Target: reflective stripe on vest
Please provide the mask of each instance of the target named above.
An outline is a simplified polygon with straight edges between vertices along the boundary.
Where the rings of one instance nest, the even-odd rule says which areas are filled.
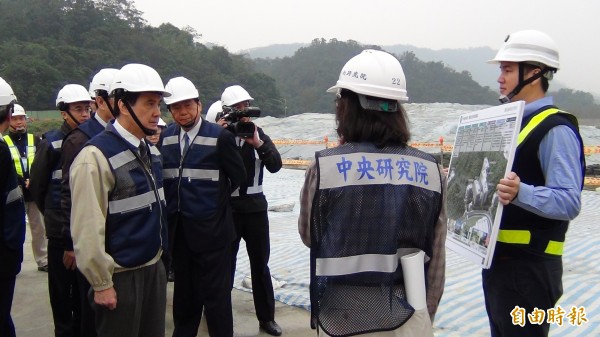
[[[563,111],[556,108],[550,108],[537,115],[533,117],[525,127],[523,127],[518,136],[517,145],[520,145],[535,128],[536,127],[549,116]]]
[[[528,230],[505,230],[501,229],[498,234],[497,241],[500,242],[512,244],[529,244],[531,241],[531,232]],[[564,242],[555,241],[549,240],[548,244],[544,252],[551,255],[563,255]]]
[[[364,272],[377,272],[392,273],[396,271],[401,257],[415,252],[415,248],[399,248],[395,254],[366,254],[334,258],[316,258],[316,276],[333,276],[346,275]],[[430,259],[426,256],[426,261]]]
[[[531,241],[531,231],[527,230],[508,230],[500,229],[498,234],[497,241],[510,244],[529,244]],[[518,136],[518,145],[525,141],[534,129],[548,117],[557,113],[567,113],[556,108],[550,108],[535,116],[529,121],[525,127],[523,127]],[[564,242],[555,241],[549,240],[548,244],[544,252],[551,255],[562,255],[564,246]]]
[[[4,138],[9,148],[15,166],[16,172],[19,177],[23,177],[24,175],[20,152],[17,147],[13,142],[9,135],[5,135]],[[27,134],[27,142],[26,151],[28,167],[27,168],[27,172],[31,168],[35,155],[34,137],[33,134]]]
[[[253,179],[252,186],[246,186],[246,195],[259,194],[263,193],[263,187],[260,183],[260,179],[262,160],[257,156],[254,163],[254,175]],[[234,197],[240,196],[240,189],[239,187],[230,195]]]
[[[52,147],[57,150],[60,150],[61,149],[63,140],[61,139],[59,140],[58,140],[51,142]]]
[[[23,197],[23,194],[20,186],[18,186],[8,192],[5,204],[7,205]]]
[[[146,193],[123,199],[109,201],[109,206],[110,214],[125,213],[147,207],[157,201],[154,191],[148,191]],[[162,187],[158,189],[159,199],[164,202],[164,191]]]
[[[62,178],[62,171],[63,170],[59,169],[52,172],[52,179],[57,180],[61,180]]]
[[[201,169],[196,169],[186,168],[181,170],[181,178],[189,180],[194,179],[206,180],[217,181],[219,180],[219,170]],[[179,169],[175,168],[170,169],[163,169],[163,179],[179,179]]]

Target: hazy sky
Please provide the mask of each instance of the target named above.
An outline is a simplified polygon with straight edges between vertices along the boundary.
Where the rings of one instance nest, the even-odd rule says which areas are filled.
[[[507,0],[501,1],[467,0],[307,0],[300,1],[282,0],[207,0],[203,1],[183,0],[135,0],[136,7],[144,13],[143,17],[154,27],[168,21],[178,27],[191,26],[203,35],[199,42],[218,44],[233,52],[280,43],[310,43],[314,38],[337,39],[343,41],[351,39],[361,43],[381,45],[405,44],[434,49],[488,46],[498,50],[508,33],[524,29],[536,29],[544,31],[554,39],[560,48],[561,69],[554,78],[572,88],[600,94],[600,0]]]

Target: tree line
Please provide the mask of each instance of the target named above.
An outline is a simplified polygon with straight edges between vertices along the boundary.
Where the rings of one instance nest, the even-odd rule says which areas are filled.
[[[251,59],[248,55],[231,54],[221,46],[208,46],[198,42],[201,34],[190,27],[179,28],[169,23],[154,27],[147,24],[131,0],[0,0],[0,75],[12,85],[20,101],[27,110],[53,110],[57,92],[64,84],[77,83],[86,86],[97,71],[106,67],[118,68],[127,63],[136,62],[150,65],[159,72],[165,82],[172,77],[185,76],[197,85],[205,109],[220,97],[222,90],[229,85],[240,84],[248,90],[265,115],[280,116],[308,112],[333,112],[333,97],[324,91],[335,83],[343,64],[350,58],[367,48],[382,49],[373,45],[362,45],[354,41],[314,39],[310,45],[299,49],[292,57]],[[440,62],[422,62],[410,51],[397,56],[403,66],[407,79],[410,102],[417,103],[446,102],[466,104],[497,104],[498,93],[478,84],[467,71],[458,72]],[[556,95],[556,104],[580,116],[593,116],[600,109],[591,94],[562,88]]]

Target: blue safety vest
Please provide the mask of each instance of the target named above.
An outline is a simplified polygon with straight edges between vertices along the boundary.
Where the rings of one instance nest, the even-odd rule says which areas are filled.
[[[164,192],[162,186],[161,159],[159,151],[153,146],[149,146],[151,152],[152,166],[150,171],[144,166],[138,154],[138,149],[121,137],[115,130],[113,125],[109,124],[106,130],[90,140],[85,146],[92,145],[100,149],[106,158],[115,177],[115,185],[109,196],[109,205],[106,223],[106,250],[120,266],[129,268],[143,265],[155,257],[161,247],[167,245],[166,234],[166,222],[163,218],[165,205]]]
[[[179,136],[181,128],[177,125],[173,124],[166,129],[162,140],[161,151],[163,155],[163,174],[168,214],[174,214],[180,211],[184,218],[200,220],[209,218],[216,214],[218,208],[220,169],[217,148],[217,139],[224,129],[218,125],[203,121],[196,137],[190,141],[189,149],[182,157]]]
[[[421,249],[431,258],[433,246],[434,229],[442,207],[442,180],[436,160],[430,155],[410,147],[388,147],[380,149],[369,143],[348,143],[338,147],[320,151],[316,154],[318,181],[313,201],[311,219],[311,315],[328,335],[345,336],[387,330],[393,330],[404,324],[411,316],[414,310],[408,303],[405,296],[400,256]]]
[[[518,258],[560,258],[563,252],[565,237],[569,221],[545,218],[509,203],[503,210],[501,223],[494,254],[498,256]],[[580,143],[579,151],[581,160],[581,167],[571,169],[582,171],[582,178],[585,174],[585,163],[582,140],[579,132],[577,119],[572,115],[551,106],[547,106],[534,113],[523,121],[518,140],[518,144],[512,169],[524,183],[535,186],[545,186],[545,180],[538,154],[540,143],[549,130],[556,126],[563,125],[567,126],[574,132]],[[583,188],[583,179],[581,184]]]
[[[61,160],[57,160],[51,169],[51,178],[44,204],[45,210],[56,209],[61,209],[60,201],[61,197],[62,166]],[[61,156],[63,138],[66,136],[60,129],[52,130],[45,133],[43,137],[49,142],[49,150],[56,152],[56,158],[60,158]]]
[[[105,128],[101,123],[96,120],[95,116],[93,116],[78,126],[79,131],[80,130],[90,139],[92,138],[101,132],[105,130]]]

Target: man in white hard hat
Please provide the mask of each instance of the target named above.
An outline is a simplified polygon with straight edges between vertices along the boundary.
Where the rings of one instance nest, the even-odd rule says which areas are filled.
[[[62,144],[62,169],[61,192],[62,228],[64,251],[63,263],[67,269],[75,271],[77,275],[77,282],[81,305],[81,317],[80,336],[95,336],[94,313],[91,308],[87,296],[90,286],[84,276],[77,269],[70,228],[70,217],[72,202],[69,184],[69,174],[71,165],[74,159],[86,142],[104,130],[113,117],[111,104],[112,100],[108,94],[109,87],[115,75],[118,70],[113,68],[103,68],[95,75],[90,83],[88,91],[92,95],[94,111],[89,119],[85,121],[66,135]],[[83,205],[75,203],[74,207],[84,207]]]
[[[23,259],[23,245],[25,238],[25,208],[23,196],[9,148],[2,138],[0,138],[0,268],[0,336],[15,337],[15,329],[11,315],[11,310],[17,274],[20,272]],[[16,98],[11,87],[4,79],[0,77],[0,134],[8,129]]]
[[[32,198],[29,188],[29,178],[31,166],[35,157],[36,149],[40,142],[40,138],[31,133],[28,133],[27,122],[27,116],[24,108],[18,104],[14,104],[14,110],[10,122],[10,126],[8,134],[4,136],[4,140],[8,144],[18,177],[20,185],[23,191],[28,223],[32,239],[31,243],[34,259],[37,265],[39,271],[48,271],[47,246],[47,240],[45,236],[45,229],[43,219],[41,213]]]
[[[482,270],[483,288],[492,337],[521,336],[548,336],[550,324],[542,318],[539,322],[526,321],[524,326],[515,324],[511,315],[514,309],[526,311],[527,316],[538,310],[544,311],[554,308],[562,293],[562,252],[569,222],[580,213],[585,162],[582,142],[576,117],[555,107],[551,96],[545,96],[553,75],[559,68],[559,52],[555,42],[545,33],[534,30],[524,30],[509,35],[491,63],[500,64],[500,74],[498,80],[502,102],[526,101],[525,109],[512,171],[497,184],[497,195],[504,208],[491,268]]]
[[[153,68],[140,64],[127,64],[116,73],[109,90],[114,97],[115,122],[108,124],[106,129],[88,141],[72,163],[70,171],[70,189],[74,204],[71,211],[71,229],[77,266],[91,285],[96,328],[99,337],[128,337],[132,336],[165,337],[166,275],[161,256],[167,244],[167,229],[160,154],[156,148],[146,142],[145,137],[156,132],[160,114],[160,104],[163,96],[167,96],[161,77]]]
[[[56,105],[64,121],[60,128],[46,132],[43,136],[36,153],[30,175],[30,188],[33,198],[43,215],[48,243],[48,285],[55,330],[55,336],[69,336],[79,331],[81,310],[76,278],[76,272],[65,267],[63,262],[64,254],[64,241],[62,231],[62,213],[60,200],[62,172],[61,168],[62,156],[61,152],[63,139],[69,132],[90,117],[90,107],[91,99],[87,89],[79,84],[67,84],[57,93]]]
[[[236,140],[243,158],[248,178],[232,194],[231,201],[236,234],[232,252],[232,279],[235,275],[237,255],[241,239],[244,239],[250,263],[252,290],[256,316],[259,322],[259,328],[274,336],[282,335],[282,330],[275,320],[275,302],[271,275],[268,263],[270,256],[270,243],[268,209],[267,201],[263,191],[264,168],[273,173],[278,172],[282,166],[281,156],[270,138],[261,128],[250,122],[250,117],[241,117],[238,121],[251,126],[248,138],[236,134]],[[222,108],[230,113],[243,113],[253,99],[245,89],[237,84],[226,88],[221,97]],[[225,127],[223,120],[216,121]]]
[[[346,62],[340,73],[338,81],[328,92],[336,93],[336,120],[340,146],[316,152],[316,159],[307,170],[300,200],[299,232],[302,240],[311,250],[311,278],[310,289],[312,322],[326,335],[343,336],[357,335],[374,336],[433,336],[431,324],[443,292],[445,263],[446,216],[443,197],[445,185],[441,168],[433,156],[408,146],[410,135],[408,119],[402,103],[408,100],[405,76],[401,65],[395,56],[379,50],[366,50]],[[416,260],[414,271],[407,271],[400,259],[417,252],[421,260]],[[411,279],[426,275],[415,289],[409,287],[406,274],[410,273]]]
[[[209,122],[214,123],[216,123],[218,119],[218,115],[222,112],[222,103],[219,99],[218,101],[216,101],[212,104],[211,105],[207,111],[205,119]]]
[[[175,121],[164,131],[162,141],[163,167],[171,243],[173,255],[174,280],[173,310],[174,328],[173,337],[192,337],[197,335],[203,309],[210,336],[229,337],[233,336],[233,325],[231,295],[231,246],[234,236],[230,199],[230,193],[246,179],[244,165],[233,135],[219,126],[201,118],[202,107],[197,89],[191,81],[183,77],[176,77],[167,82],[166,89],[173,95],[164,99]]]

